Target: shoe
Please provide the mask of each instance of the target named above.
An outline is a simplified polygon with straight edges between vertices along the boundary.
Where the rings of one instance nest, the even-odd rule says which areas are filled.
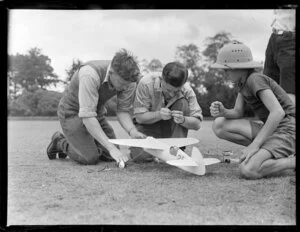
[[[54,133],[51,139],[51,141],[47,148],[47,153],[49,160],[56,159],[56,154],[59,153],[59,158],[66,158],[67,155],[62,152],[62,150],[58,150],[57,145],[58,141],[64,138],[65,138],[63,134],[58,131]]]
[[[65,159],[67,156],[68,155],[62,152],[60,152],[59,151],[58,156],[60,159]]]

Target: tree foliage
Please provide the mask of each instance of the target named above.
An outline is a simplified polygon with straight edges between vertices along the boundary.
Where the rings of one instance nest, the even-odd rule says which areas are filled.
[[[199,49],[195,44],[183,45],[177,47],[176,55],[176,59],[184,64],[191,72],[189,77],[189,81],[196,94],[198,102],[202,109],[204,116],[210,116],[209,108],[210,104],[214,101],[222,101],[225,106],[229,108],[233,107],[237,94],[237,90],[231,87],[231,86],[227,80],[225,74],[223,70],[214,69],[210,68],[211,64],[215,63],[216,61],[219,50],[225,45],[233,41],[230,39],[232,38],[231,34],[227,32],[220,32],[214,36],[205,38],[205,48],[201,53]]]
[[[206,48],[205,49],[202,53],[207,59],[209,63],[213,63],[216,62],[218,53],[221,48],[225,45],[231,42],[232,42],[232,35],[229,33],[224,31],[218,33],[214,36],[210,37],[207,37],[205,40],[205,44]]]
[[[9,112],[8,112],[10,116],[57,116],[57,108],[59,101],[62,97],[62,93],[57,92],[53,91],[49,91],[40,89],[35,92],[31,92],[24,90],[22,94],[16,99],[11,99],[8,103]]]
[[[53,71],[51,64],[51,60],[48,56],[41,54],[41,49],[37,48],[31,48],[26,55],[22,55],[24,54],[9,55],[8,60],[8,77],[10,90],[10,93],[16,95],[24,90],[29,92],[33,92],[39,89],[44,89],[48,86],[52,84],[56,84],[59,80],[57,75]]]
[[[82,60],[77,59],[73,59],[71,66],[65,70],[67,75],[67,82],[71,81],[72,77],[77,70],[84,62],[80,61]]]
[[[201,85],[201,81],[202,81],[201,77],[203,76],[203,70],[200,63],[202,59],[200,52],[198,48],[195,44],[191,44],[187,45],[177,46],[177,50],[175,55],[176,59],[177,60],[185,65],[190,72],[190,74],[191,82],[197,85]]]

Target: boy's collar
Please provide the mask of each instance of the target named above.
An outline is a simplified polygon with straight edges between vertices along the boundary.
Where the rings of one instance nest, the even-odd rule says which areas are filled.
[[[114,87],[112,85],[110,80],[109,79],[109,75],[110,77],[109,73],[111,68],[111,63],[110,63],[107,68],[106,75],[104,79],[103,83],[106,83],[107,81],[109,88],[110,89],[114,89]]]
[[[104,80],[104,82],[108,82],[109,75],[110,67],[111,69],[111,64],[110,62],[107,68],[106,74]]]

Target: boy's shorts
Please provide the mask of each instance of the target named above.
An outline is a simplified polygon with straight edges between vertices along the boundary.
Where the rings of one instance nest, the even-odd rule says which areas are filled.
[[[291,116],[286,116],[280,123],[279,125],[272,135],[269,136],[261,146],[261,149],[264,149],[270,152],[272,156],[276,159],[285,158],[295,154],[295,135],[296,131],[295,126],[295,117]],[[250,121],[252,132],[259,130],[263,127],[264,124],[260,121]]]

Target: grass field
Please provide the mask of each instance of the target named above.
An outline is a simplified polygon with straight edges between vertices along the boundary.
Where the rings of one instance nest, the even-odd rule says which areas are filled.
[[[149,225],[277,225],[295,225],[296,221],[295,188],[289,181],[293,173],[289,172],[282,176],[256,180],[245,180],[240,177],[237,164],[227,164],[223,163],[209,166],[205,176],[195,176],[179,169],[162,163],[152,163],[132,164],[123,170],[118,169],[113,163],[100,163],[96,165],[88,166],[80,165],[70,160],[48,160],[45,151],[53,132],[60,129],[59,121],[8,121],[8,225],[48,225],[93,224],[134,225],[138,224]],[[205,157],[211,157],[222,158],[222,151],[232,150],[234,154],[243,147],[216,138],[211,130],[212,121],[205,121],[199,131],[189,133],[189,137],[194,137],[200,140],[197,146]],[[119,138],[127,138],[126,134],[116,121],[111,122]],[[107,164],[111,170],[102,170]]]

